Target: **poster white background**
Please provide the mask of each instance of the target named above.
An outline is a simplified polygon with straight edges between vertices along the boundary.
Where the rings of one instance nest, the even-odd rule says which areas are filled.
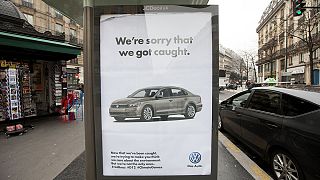
[[[212,116],[211,112],[212,106],[212,74],[211,13],[202,13],[162,13],[141,15],[105,15],[101,17],[100,26],[101,100],[103,171],[104,175],[124,176],[135,175],[141,176],[148,175],[211,175],[211,144]],[[186,89],[194,94],[201,96],[203,107],[202,111],[198,112],[194,119],[183,119],[183,116],[177,116],[178,120],[172,120],[169,115],[168,121],[158,121],[142,122],[136,121],[116,122],[109,114],[109,108],[112,102],[118,99],[125,98],[136,90],[151,86],[178,86]],[[162,168],[134,169],[112,168],[111,161],[111,152],[155,152],[161,160],[153,165]],[[136,52],[142,50],[163,50],[178,49],[187,49],[188,55],[181,55],[176,57],[151,55],[139,58],[135,56],[121,56],[118,51],[131,51]],[[118,37],[133,39],[171,39],[171,44],[164,40],[157,44],[141,44],[117,45],[116,41]],[[199,152],[202,160],[196,165],[200,167],[190,167],[195,165],[188,160],[191,152]],[[193,38],[192,43],[173,43],[173,38],[178,36],[182,38]]]

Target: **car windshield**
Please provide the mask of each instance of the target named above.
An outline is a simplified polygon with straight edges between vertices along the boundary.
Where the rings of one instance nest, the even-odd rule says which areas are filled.
[[[155,96],[155,94],[160,90],[158,89],[141,89],[143,90],[139,90],[128,96],[130,98],[140,98],[147,97],[151,97]]]

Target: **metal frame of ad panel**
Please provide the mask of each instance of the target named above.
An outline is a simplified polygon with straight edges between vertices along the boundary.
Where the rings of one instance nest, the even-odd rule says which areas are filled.
[[[96,179],[118,180],[127,179],[195,179],[204,180],[217,178],[217,145],[218,82],[219,35],[218,28],[218,6],[139,5],[135,6],[128,5],[124,6],[94,6],[94,38],[92,70],[93,82],[93,112],[95,129],[96,165]]]

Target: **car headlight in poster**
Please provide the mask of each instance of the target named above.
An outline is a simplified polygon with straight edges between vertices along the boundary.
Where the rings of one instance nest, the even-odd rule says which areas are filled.
[[[102,150],[104,176],[141,176],[184,175],[211,175],[212,111],[212,29],[211,20],[212,14],[208,12],[151,12],[143,14],[128,14],[102,15],[100,19],[100,56],[101,90]]]

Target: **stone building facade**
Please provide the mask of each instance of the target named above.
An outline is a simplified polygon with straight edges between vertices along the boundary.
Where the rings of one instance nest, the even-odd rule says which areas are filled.
[[[65,41],[70,44],[78,46],[82,48],[83,46],[83,27],[73,20],[65,16],[58,11],[53,8],[49,6],[41,0],[11,0],[19,9],[24,15],[29,23],[39,32],[44,33],[44,32],[49,33],[53,35],[59,35],[64,36]],[[83,83],[83,52],[77,58],[67,61],[67,67],[72,73],[70,73],[71,79],[79,78],[79,83]],[[74,72],[78,71],[78,73],[74,73]]]
[[[319,36],[320,27],[318,22],[319,20],[319,9],[308,9],[300,16],[293,16],[292,1],[290,0],[272,0],[269,5],[265,10],[262,15],[256,30],[258,34],[258,59],[257,63],[258,69],[258,82],[262,82],[269,77],[273,77],[280,82],[292,82],[304,84],[311,84],[310,67],[309,52],[307,42],[311,38],[313,45],[311,55],[313,59],[313,70],[314,80],[312,84],[319,84],[319,68],[320,70],[319,56],[320,34]],[[318,0],[306,0],[307,6],[319,7],[320,2]]]

